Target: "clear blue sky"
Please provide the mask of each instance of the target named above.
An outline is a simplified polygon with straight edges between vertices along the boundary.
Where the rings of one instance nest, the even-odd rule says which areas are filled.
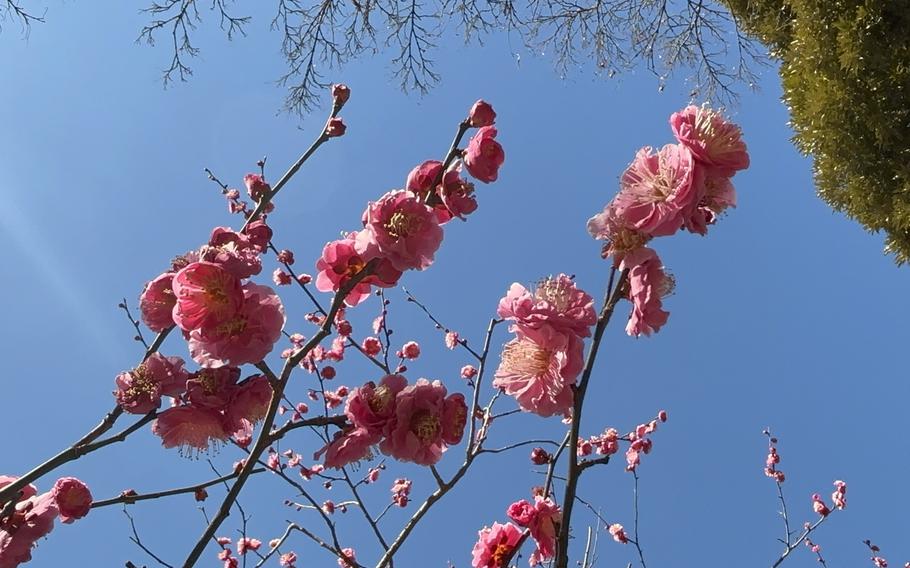
[[[906,478],[910,461],[905,414],[909,393],[906,366],[909,273],[881,254],[882,239],[828,209],[814,194],[809,161],[794,152],[774,68],[766,69],[756,94],[746,94],[733,112],[745,131],[753,166],[735,178],[740,204],[706,238],[685,234],[653,243],[678,280],[668,325],[655,338],[635,340],[624,336],[621,316],[609,330],[591,386],[583,430],[590,434],[610,425],[626,430],[664,407],[671,415],[642,466],[641,535],[649,566],[767,566],[778,555],[781,526],[773,483],[762,476],[765,425],[777,432],[794,523],[812,519],[810,493],[830,494],[834,478],[849,482],[848,506],[817,535],[832,568],[869,562],[861,539],[873,538],[895,566],[909,559]],[[170,258],[204,242],[212,226],[237,223],[201,170],[207,166],[234,186],[266,154],[272,180],[304,149],[322,124],[322,112],[304,121],[277,113],[284,92],[270,82],[283,71],[276,36],[267,33],[268,14],[257,14],[248,39],[227,43],[211,20],[198,36],[203,52],[192,81],[164,91],[157,78],[169,52],[132,43],[143,21],[134,3],[54,3],[26,42],[9,23],[0,36],[0,197],[0,237],[3,241],[0,347],[3,359],[0,473],[18,474],[76,439],[112,407],[113,376],[134,365],[141,353],[117,304],[125,296],[133,306],[143,283],[160,272]],[[452,222],[432,270],[408,274],[403,282],[447,324],[477,344],[507,285],[561,272],[576,274],[579,285],[600,298],[608,271],[584,225],[616,192],[618,176],[639,146],[672,141],[666,116],[689,101],[686,87],[673,81],[661,94],[647,72],[594,81],[582,73],[560,82],[546,57],[512,56],[519,40],[498,38],[479,49],[448,41],[435,56],[444,81],[425,98],[399,92],[383,57],[368,57],[332,77],[353,87],[353,98],[344,112],[349,134],[320,152],[279,198],[275,242],[296,252],[299,269],[309,271],[324,242],[355,226],[366,201],[402,184],[412,165],[442,155],[467,107],[481,96],[495,105],[507,159],[498,183],[478,188],[480,208],[466,224]],[[505,508],[540,481],[520,450],[510,457],[484,457],[467,481],[432,512],[403,551],[400,566],[468,566],[477,528],[505,518]],[[209,479],[208,465],[163,449],[148,431],[60,471],[84,479],[100,499],[130,488],[143,492]],[[55,532],[36,552],[34,566],[115,566],[148,561],[131,542],[124,514],[112,506]],[[204,526],[190,496],[132,507],[144,541],[172,564],[180,562]],[[420,339],[427,354],[411,366],[411,377],[439,378],[458,391],[464,354],[447,352],[427,321],[394,291],[391,318],[396,340]],[[265,541],[279,534],[288,518],[317,527],[314,514],[287,509],[281,502],[293,494],[279,480],[259,478],[240,501],[253,515],[249,533]],[[631,479],[617,463],[585,475],[581,491],[608,519],[631,526]],[[415,467],[391,469],[368,493],[374,509],[383,507],[394,476],[413,476],[415,500],[431,491],[431,480]],[[520,418],[502,425],[494,440],[541,434],[561,438],[560,421]],[[377,549],[355,513],[341,520],[343,539],[369,564]],[[626,566],[634,550],[614,543],[601,534],[598,567]],[[353,361],[341,365],[335,383],[353,386],[376,377],[371,368]],[[287,288],[288,330],[306,332],[304,298]],[[300,566],[335,566],[333,559],[298,539]],[[374,299],[358,309],[356,335],[363,336],[378,306]],[[815,566],[813,556],[800,549],[787,565]],[[172,337],[163,352],[188,358],[185,345]],[[300,399],[313,380],[301,373],[292,387]],[[307,457],[316,445],[303,435],[292,446]],[[223,470],[238,457],[231,449],[214,457]],[[388,534],[414,507],[388,515]],[[581,535],[592,516],[581,507],[575,528]],[[218,533],[236,537],[234,516]],[[316,494],[342,501],[340,489]],[[216,565],[213,551],[201,565]]]

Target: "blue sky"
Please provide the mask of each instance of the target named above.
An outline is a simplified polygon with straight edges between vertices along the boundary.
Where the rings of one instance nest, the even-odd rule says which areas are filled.
[[[881,254],[882,239],[829,209],[813,192],[810,161],[795,153],[774,69],[767,68],[756,93],[747,93],[732,111],[745,133],[753,166],[735,178],[740,204],[705,237],[682,234],[653,244],[678,281],[668,325],[652,339],[628,339],[619,316],[607,333],[589,393],[583,430],[591,435],[607,426],[628,429],[665,407],[671,415],[641,467],[641,536],[649,566],[768,565],[778,556],[780,527],[774,485],[762,475],[766,425],[779,435],[791,515],[797,525],[812,518],[809,495],[831,493],[833,479],[847,480],[849,508],[831,519],[817,537],[831,568],[868,562],[862,539],[872,538],[895,565],[908,560],[905,478],[910,461],[904,416],[910,391],[905,368],[908,273]],[[213,226],[238,223],[201,170],[207,166],[233,186],[267,154],[269,178],[276,179],[321,128],[323,110],[304,120],[278,113],[284,92],[271,83],[282,72],[278,38],[267,33],[268,14],[259,14],[247,39],[227,43],[212,24],[198,34],[202,51],[193,81],[162,90],[158,77],[169,53],[132,43],[143,21],[134,7],[57,2],[25,41],[9,23],[0,35],[0,63],[6,88],[0,89],[0,236],[6,244],[2,272],[0,351],[4,360],[1,473],[20,473],[76,439],[112,407],[113,376],[134,365],[141,353],[117,304],[123,296],[134,306],[141,287],[175,256],[204,242]],[[295,250],[298,269],[310,272],[323,243],[356,226],[366,201],[402,184],[413,164],[442,156],[463,113],[479,97],[494,103],[507,158],[498,183],[478,188],[480,207],[467,223],[451,223],[434,267],[403,281],[446,324],[478,344],[498,300],[512,281],[530,283],[551,272],[575,273],[579,285],[600,299],[609,269],[583,227],[615,193],[619,175],[640,146],[671,142],[667,115],[688,103],[688,88],[674,81],[660,94],[653,77],[643,71],[601,80],[578,75],[559,81],[547,57],[514,56],[517,40],[499,37],[478,48],[449,40],[436,55],[443,82],[426,97],[401,94],[383,57],[369,57],[332,76],[352,86],[353,98],[343,113],[349,132],[320,151],[278,199],[275,243]],[[505,508],[541,481],[520,450],[509,456],[485,456],[462,486],[433,511],[402,552],[401,566],[468,566],[477,528],[505,518]],[[211,478],[208,464],[169,452],[146,430],[124,443],[65,467],[59,473],[84,478],[99,499],[131,487],[143,493]],[[59,526],[35,553],[34,566],[112,566],[149,561],[131,542],[124,514],[110,506],[73,525]],[[205,525],[191,497],[180,497],[131,507],[145,543],[171,563],[180,563]],[[426,354],[410,367],[410,377],[439,378],[457,392],[464,353],[447,351],[427,320],[396,291],[390,294],[395,341],[419,339]],[[316,526],[315,515],[282,506],[293,494],[279,480],[259,478],[240,500],[253,515],[249,532],[265,541],[281,533],[287,519]],[[631,526],[631,477],[616,463],[585,475],[580,493],[611,520]],[[432,481],[419,468],[395,466],[367,493],[374,510],[385,505],[394,476],[413,477],[415,500],[432,490]],[[517,416],[493,434],[499,442],[531,435],[562,437],[560,421]],[[369,563],[378,549],[353,511],[339,520],[344,541]],[[634,554],[601,534],[598,566],[626,566]],[[364,364],[353,359],[339,366],[335,383],[353,386],[378,377]],[[302,316],[310,308],[295,290],[284,289],[290,331],[308,331]],[[335,566],[333,560],[300,539],[294,546],[306,566]],[[358,337],[379,309],[372,299],[352,315]],[[315,441],[300,435],[291,446],[305,456],[316,449]],[[301,372],[291,387],[300,400],[313,379]],[[172,337],[162,351],[188,358],[185,344]],[[786,565],[815,566],[813,556],[800,549]],[[238,456],[225,449],[213,461],[225,471]],[[584,508],[576,509],[579,535],[594,520]],[[387,516],[389,535],[414,507]],[[340,490],[315,490],[322,498],[343,499]],[[236,517],[218,533],[236,537]],[[494,339],[494,352],[509,336],[503,329]],[[441,463],[444,472],[455,468],[454,457]],[[214,551],[200,565],[215,565]],[[266,282],[275,263],[265,261]]]

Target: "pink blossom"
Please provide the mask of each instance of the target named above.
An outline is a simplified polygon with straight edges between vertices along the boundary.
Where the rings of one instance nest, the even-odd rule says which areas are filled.
[[[357,427],[338,433],[332,441],[315,455],[316,460],[324,451],[325,455],[325,467],[339,469],[351,463],[367,458],[370,454],[370,447],[379,442],[379,436],[362,427]]]
[[[448,349],[452,350],[460,343],[460,338],[458,332],[450,331],[445,334],[445,344]]]
[[[728,176],[738,171],[749,167],[750,159],[739,126],[725,120],[720,113],[705,106],[701,107],[691,105],[680,111],[672,114],[669,121],[674,134],[678,141],[689,149],[698,161],[721,170]]]
[[[378,338],[374,337],[368,337],[363,340],[361,347],[367,355],[372,356],[378,355],[381,351],[381,344]]]
[[[188,374],[183,367],[184,361],[178,357],[166,357],[154,352],[147,360],[134,369],[120,374],[115,380],[117,389],[114,393],[118,404],[127,412],[137,414],[145,414],[160,407],[162,395],[177,396],[185,390]]]
[[[412,360],[417,359],[420,355],[420,348],[419,344],[415,341],[410,341],[405,343],[402,347],[401,352],[401,357]]]
[[[522,531],[512,523],[501,524],[495,523],[490,527],[486,527],[478,532],[478,540],[472,550],[472,568],[506,568],[508,562],[514,554],[516,547],[522,536]]]
[[[832,494],[832,500],[834,504],[837,509],[842,510],[846,508],[846,500],[845,496],[846,492],[846,483],[842,481],[838,480],[834,482],[835,490]]]
[[[441,202],[434,209],[435,213],[440,224],[444,224],[455,217],[465,221],[464,217],[474,212],[478,206],[474,193],[474,185],[460,177],[461,169],[461,161],[455,161],[445,173],[441,182],[435,190]]]
[[[388,260],[395,269],[401,271],[412,269],[423,270],[432,264],[435,253],[442,241],[443,233],[433,209],[427,206],[413,193],[409,191],[398,190],[387,193],[378,200],[369,204],[363,215],[364,230],[357,235],[358,250],[367,250],[373,245],[377,246],[378,255]]]
[[[171,408],[159,413],[152,427],[152,432],[160,437],[165,448],[179,447],[183,451],[206,450],[215,442],[227,440],[231,433],[225,430],[223,417],[217,412],[210,409],[202,409],[189,406],[180,406]]]
[[[484,127],[494,125],[496,114],[492,106],[488,103],[482,100],[478,100],[472,107],[469,114],[469,124],[473,127]]]
[[[535,447],[532,451],[530,457],[532,463],[536,465],[543,465],[549,463],[551,456],[547,451],[540,447]]]
[[[239,383],[233,391],[226,413],[229,423],[235,425],[240,424],[241,419],[254,424],[265,417],[273,394],[273,390],[267,378],[261,374],[250,377]]]
[[[431,191],[435,186],[443,171],[441,162],[437,160],[427,160],[412,169],[407,178],[406,182],[405,189],[416,194],[425,194]]]
[[[392,495],[392,502],[402,508],[406,507],[409,501],[409,497],[412,486],[412,481],[406,478],[397,478],[395,481],[391,489]]]
[[[243,291],[239,279],[219,265],[211,262],[194,262],[177,272],[173,280],[173,291],[176,297],[176,303],[173,310],[173,319],[178,326],[186,332],[203,327],[215,327],[235,316],[243,303]]]
[[[90,510],[93,498],[89,489],[80,479],[72,477],[64,477],[57,480],[52,489],[52,494],[62,522],[68,524],[87,515]]]
[[[633,228],[618,212],[616,203],[611,201],[602,212],[589,219],[587,223],[587,231],[596,239],[606,241],[602,251],[602,258],[615,257],[619,262],[627,252],[643,246],[653,237]]]
[[[293,568],[297,560],[297,555],[293,551],[280,555],[279,562],[280,566],[287,568]]]
[[[356,564],[356,556],[354,548],[345,548],[341,551],[344,558],[338,558],[337,563],[340,568],[353,568]]]
[[[15,568],[20,564],[32,560],[31,551],[38,540],[45,536],[53,529],[54,521],[58,514],[58,510],[52,492],[48,492],[41,495],[21,499],[14,507],[12,514],[0,521],[0,568]]]
[[[237,389],[236,384],[240,376],[240,369],[236,367],[221,367],[219,368],[203,368],[190,375],[186,383],[186,399],[189,403],[198,408],[209,408],[220,410],[226,407]]]
[[[477,368],[472,365],[466,365],[461,368],[460,374],[463,379],[469,380],[476,376],[478,371]]]
[[[293,265],[295,261],[294,255],[292,251],[287,249],[282,249],[277,255],[277,259],[280,263],[289,265]]]
[[[872,562],[876,568],[887,568],[888,564],[887,560],[881,557],[877,556],[872,556]]]
[[[590,327],[596,322],[597,318],[593,305],[593,299],[589,294],[578,288],[572,278],[564,274],[554,277],[550,277],[540,280],[532,293],[519,283],[513,283],[505,297],[500,300],[497,311],[501,318],[513,321],[519,329],[539,329],[546,324],[558,332],[584,337],[590,336]]]
[[[401,375],[385,375],[377,385],[371,381],[349,393],[344,412],[355,426],[364,428],[374,435],[380,435],[388,422],[395,413],[396,397],[407,385],[407,379]]]
[[[264,249],[259,243],[255,243],[253,237],[245,233],[238,233],[227,227],[216,227],[213,231],[208,244],[200,248],[199,254],[200,260],[207,261],[217,264],[239,279],[243,279],[260,273],[262,268],[260,254]],[[270,235],[271,231],[267,226],[265,228]]]
[[[140,297],[140,310],[142,319],[149,329],[157,333],[174,325],[173,310],[176,303],[176,297],[172,289],[172,283],[174,276],[174,272],[168,272],[160,275],[146,285]]]
[[[460,442],[466,422],[467,410],[463,395],[459,393],[446,396],[447,390],[441,382],[419,379],[416,383],[403,389],[396,397],[395,413],[385,427],[385,437],[380,444],[380,451],[399,460],[412,462],[422,465],[432,465],[438,462],[449,445],[453,445]]]
[[[273,273],[272,279],[275,284],[279,286],[288,285],[293,281],[292,277],[287,273],[278,267]]]
[[[555,554],[556,535],[562,518],[562,514],[557,505],[550,500],[537,497],[534,504],[523,500],[512,504],[507,511],[508,516],[519,525],[530,529],[531,535],[537,545],[537,551],[541,560],[550,560]]]
[[[504,162],[505,156],[503,148],[495,139],[497,132],[496,128],[492,126],[483,126],[475,133],[464,152],[464,162],[471,176],[485,183],[495,182],[498,177],[498,171]]]
[[[624,544],[630,542],[624,530],[624,527],[620,524],[616,523],[612,524],[608,527],[608,531],[616,542]]]
[[[583,343],[576,335],[557,332],[547,325],[537,329],[518,330],[517,336],[504,346],[499,367],[495,375],[493,386],[514,397],[523,410],[547,417],[559,413],[569,417],[573,404],[573,393],[571,388],[583,366]]]
[[[683,145],[666,145],[655,153],[651,147],[642,148],[621,177],[621,190],[614,199],[615,211],[631,229],[653,236],[672,235],[683,226],[685,213],[698,203],[700,197],[695,178],[695,163],[691,152]]]
[[[361,251],[357,245],[357,233],[351,233],[346,238],[327,243],[324,248],[321,257],[316,264],[318,272],[316,279],[316,288],[322,292],[338,291],[363,270],[369,261],[376,257],[376,248],[367,246]],[[345,297],[345,303],[349,306],[355,306],[367,298],[371,292],[371,285],[382,287],[394,287],[401,276],[401,271],[394,268],[389,262],[382,260],[377,264],[373,274],[360,281]]]
[[[271,191],[269,184],[265,182],[261,175],[252,173],[249,173],[244,176],[244,182],[248,194],[252,200],[257,202],[260,201],[263,196],[268,195]]]
[[[696,181],[699,185],[699,191],[700,197],[698,201],[693,203],[684,218],[684,223],[687,230],[694,233],[706,235],[708,226],[715,223],[717,219],[727,208],[736,206],[736,194],[735,189],[729,178],[712,172],[704,172],[696,176]]]
[[[656,252],[646,246],[626,254],[620,266],[620,270],[628,270],[629,298],[633,305],[632,312],[626,328],[626,332],[637,337],[643,334],[647,336],[659,331],[668,319],[669,313],[662,309],[662,298],[672,293],[675,282],[666,272]]]
[[[249,282],[242,287],[243,302],[239,310],[230,318],[213,327],[193,330],[190,334],[189,344],[191,356],[200,365],[211,367],[218,367],[226,365],[237,366],[261,361],[270,351],[279,338],[286,319],[284,309],[278,296],[268,287]]]
[[[268,249],[268,246],[273,234],[271,229],[262,218],[248,224],[242,232],[248,239],[249,245],[259,252],[263,252]]]
[[[351,93],[351,89],[347,85],[341,84],[332,84],[331,91],[333,99],[333,105],[336,107],[341,107],[349,100]]]
[[[826,517],[830,512],[830,510],[826,504],[822,500],[820,495],[816,493],[812,495],[812,505],[814,512],[818,514],[823,517]]]

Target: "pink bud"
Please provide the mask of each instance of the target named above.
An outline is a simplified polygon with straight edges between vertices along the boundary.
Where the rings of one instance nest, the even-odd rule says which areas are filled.
[[[496,116],[496,114],[492,106],[488,103],[482,100],[478,100],[473,106],[470,111],[469,118],[469,122],[472,127],[479,127],[490,126],[494,124]]]
[[[350,88],[343,84],[332,84],[332,90],[333,104],[338,107],[342,106],[349,100],[351,92]]]
[[[325,135],[328,137],[339,137],[345,134],[346,130],[346,126],[340,117],[332,117],[327,123],[325,129]]]

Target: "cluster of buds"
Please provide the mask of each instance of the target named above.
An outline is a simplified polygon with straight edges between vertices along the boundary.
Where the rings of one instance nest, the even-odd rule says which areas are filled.
[[[777,438],[772,436],[770,430],[766,429],[762,432],[768,439],[769,447],[764,472],[766,476],[774,479],[778,483],[783,483],[785,479],[784,472],[778,469],[778,465],[780,462],[780,456],[776,449],[776,445],[778,442]]]

